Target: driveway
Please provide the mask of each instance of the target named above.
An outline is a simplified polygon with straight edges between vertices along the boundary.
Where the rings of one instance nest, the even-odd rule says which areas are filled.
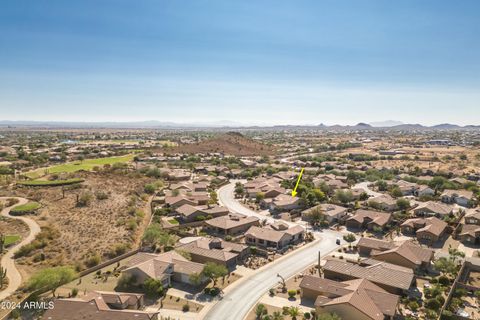
[[[281,221],[286,223],[290,225],[295,225],[295,223],[278,219],[271,217],[268,210],[264,210],[260,212],[257,212],[248,208],[240,203],[234,196],[234,190],[236,182],[245,182],[241,180],[232,180],[230,183],[222,187],[218,191],[218,197],[220,204],[228,208],[230,212],[242,214],[248,216],[253,216],[257,217],[261,220],[265,220],[269,223],[273,223],[277,221]]]
[[[314,233],[317,240],[298,249],[254,271],[252,275],[248,277],[240,279],[238,283],[234,283],[231,289],[227,288],[222,300],[209,308],[205,308],[202,313],[204,319],[215,320],[235,320],[244,319],[250,310],[263,295],[281,279],[276,276],[279,274],[286,279],[290,278],[318,261],[319,252],[322,257],[337,249],[340,246],[335,243],[336,239],[340,238],[343,245],[342,233],[330,230],[324,230]],[[254,216],[265,219],[266,217],[241,205],[234,197],[233,192],[236,180],[221,188],[218,193],[220,203],[233,212]],[[286,222],[285,220],[268,218],[267,221],[279,221]],[[295,225],[295,222],[287,222],[291,225]]]
[[[376,192],[370,189],[369,186],[372,183],[370,182],[360,182],[353,186],[352,189],[359,189],[364,190],[369,196],[376,197],[381,196],[384,194],[377,192]]]
[[[13,206],[5,208],[1,211],[1,215],[6,217],[23,221],[29,227],[30,231],[28,236],[20,242],[12,247],[3,255],[0,263],[3,268],[6,269],[6,274],[9,281],[8,286],[0,292],[0,301],[6,298],[15,292],[20,286],[22,282],[22,277],[15,265],[15,262],[13,258],[14,254],[23,246],[32,242],[40,231],[40,226],[32,219],[22,216],[11,216],[10,211],[13,207],[27,203],[27,199],[16,197],[0,197],[1,200],[5,200],[11,198],[16,198],[20,202]]]

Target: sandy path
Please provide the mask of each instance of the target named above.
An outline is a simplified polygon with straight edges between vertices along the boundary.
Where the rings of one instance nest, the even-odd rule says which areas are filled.
[[[27,237],[20,242],[9,249],[2,257],[0,265],[7,270],[7,276],[9,280],[8,286],[0,292],[0,301],[6,298],[15,292],[20,286],[22,282],[22,277],[15,265],[15,262],[13,258],[14,254],[23,246],[32,242],[40,231],[40,226],[32,219],[22,216],[12,216],[9,214],[11,209],[15,206],[24,204],[28,202],[28,200],[20,197],[0,197],[0,201],[11,198],[16,198],[20,202],[13,206],[5,208],[1,211],[1,215],[7,217],[14,219],[21,220],[29,227],[30,231]]]

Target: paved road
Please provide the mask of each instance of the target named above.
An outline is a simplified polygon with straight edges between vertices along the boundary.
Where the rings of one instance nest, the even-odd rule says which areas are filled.
[[[13,206],[5,208],[1,211],[1,215],[7,217],[14,219],[21,220],[26,223],[30,230],[30,232],[28,236],[20,242],[9,249],[7,253],[4,254],[0,262],[1,266],[7,270],[7,276],[9,280],[8,286],[0,292],[0,301],[6,298],[15,292],[20,286],[22,282],[22,277],[15,265],[15,262],[13,258],[14,254],[19,250],[19,248],[33,241],[35,237],[40,231],[40,226],[33,220],[29,218],[22,216],[12,216],[9,214],[11,209],[15,206],[24,204],[28,202],[28,200],[23,198],[15,197],[0,197],[0,200],[4,200],[10,198],[15,198],[19,200],[19,203]]]
[[[255,274],[242,282],[224,295],[223,299],[214,305],[205,316],[204,319],[213,320],[235,320],[244,319],[248,312],[263,295],[280,280],[277,276],[278,274],[287,279],[302,271],[317,261],[319,251],[324,256],[338,247],[335,243],[338,233],[333,231],[325,231],[322,235],[322,239],[317,241],[313,244],[297,250],[281,258],[277,261],[269,264],[257,270]]]
[[[253,216],[257,217],[262,220],[266,219],[268,223],[272,223],[277,220],[270,216],[266,216],[269,214],[267,210],[263,211],[260,213],[252,210],[239,203],[237,199],[234,198],[234,193],[235,183],[239,181],[244,182],[243,180],[232,180],[230,183],[222,187],[218,191],[218,197],[220,204],[228,208],[231,212],[235,213],[239,213],[248,216]]]
[[[307,245],[255,271],[253,275],[246,279],[241,279],[239,284],[235,286],[230,290],[226,292],[222,299],[209,309],[204,318],[210,320],[235,320],[244,319],[250,310],[260,298],[264,294],[280,280],[277,276],[278,274],[287,279],[302,271],[317,261],[319,250],[322,257],[339,247],[335,242],[336,238],[343,237],[341,233],[330,230],[326,230],[322,232],[315,232],[316,238],[322,238],[312,243]],[[258,216],[260,214],[243,206],[236,201],[233,196],[233,192],[235,181],[219,189],[219,199],[221,203],[232,211],[248,215]]]
[[[370,182],[360,182],[353,186],[352,189],[360,189],[364,190],[367,194],[373,197],[383,196],[382,195],[384,194],[377,192],[376,192],[370,189],[369,186],[372,183]]]

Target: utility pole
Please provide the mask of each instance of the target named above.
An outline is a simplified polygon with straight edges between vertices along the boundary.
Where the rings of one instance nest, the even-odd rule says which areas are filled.
[[[319,276],[321,276],[320,272],[321,264],[320,266],[321,260],[321,252],[319,249],[318,254],[318,264],[317,268],[319,273]]]

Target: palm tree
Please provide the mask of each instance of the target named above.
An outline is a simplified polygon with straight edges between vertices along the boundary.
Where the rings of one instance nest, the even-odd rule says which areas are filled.
[[[289,308],[288,312],[292,319],[292,320],[296,320],[299,315],[300,315],[300,311],[298,307],[293,307],[293,306]]]
[[[266,309],[265,305],[261,304],[258,304],[255,310],[256,319],[259,320],[263,318],[263,316],[268,314],[268,310]]]

